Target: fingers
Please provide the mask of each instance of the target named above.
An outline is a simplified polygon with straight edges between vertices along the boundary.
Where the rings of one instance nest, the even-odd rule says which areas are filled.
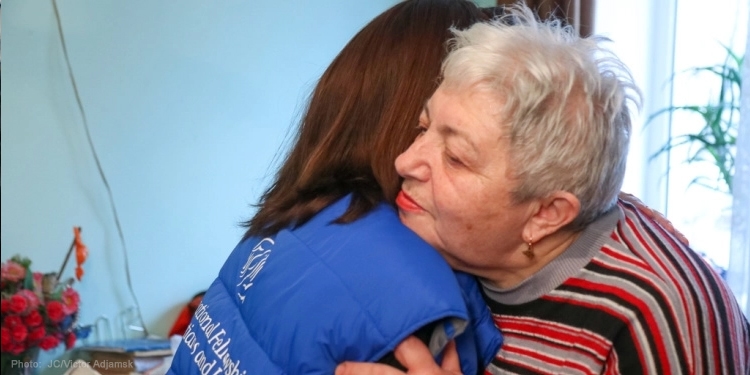
[[[358,362],[345,362],[339,365],[338,365],[335,371],[335,375],[404,375],[405,373],[400,371],[397,369],[388,365],[382,364]]]
[[[689,246],[689,242],[686,236],[676,229],[674,226],[667,218],[657,211],[652,211],[652,214],[651,218],[663,227],[667,231],[672,234],[682,243],[687,246]]]
[[[442,366],[438,366],[435,361],[426,345],[420,340],[414,336],[410,336],[397,346],[394,352],[396,359],[407,369],[409,374],[461,374],[459,356],[456,347],[455,342],[451,341],[445,348],[443,357]],[[345,362],[336,367],[335,375],[403,375],[406,374],[393,367],[383,364],[356,362]]]
[[[428,348],[423,342],[414,336],[410,336],[397,346],[394,352],[396,358],[403,366],[407,368],[409,374],[461,374],[459,357],[454,340],[449,342],[444,350],[442,365],[438,366]]]
[[[421,340],[414,336],[410,336],[397,346],[394,352],[396,359],[405,367],[410,370],[416,369],[438,367],[428,348]]]
[[[689,241],[686,236],[676,229],[672,223],[663,215],[660,212],[648,209],[648,216],[664,228],[668,232],[675,236],[680,242],[686,246],[689,246]],[[639,207],[639,209],[644,209],[645,207],[644,205],[643,207]]]
[[[433,371],[439,369],[426,345],[420,340],[414,336],[410,336],[397,346],[394,352],[396,359],[411,373],[418,373],[421,371]],[[351,362],[345,362],[336,367],[335,375],[391,375],[406,374],[393,367],[382,364]]]
[[[459,356],[456,347],[455,341],[451,340],[446,346],[444,351],[443,359],[441,367],[444,370],[459,374],[461,372]]]
[[[638,198],[628,193],[620,192],[619,198],[628,202],[636,206],[639,211],[649,218],[653,220],[663,227],[668,232],[672,234],[682,243],[687,246],[689,246],[689,241],[686,236],[679,232],[665,216],[659,212],[654,210],[647,206]]]
[[[647,216],[653,219],[660,215],[647,206],[637,197],[631,194],[622,192],[619,194],[619,198],[628,202],[634,205],[642,212]]]
[[[674,232],[673,232],[680,242],[682,242],[685,246],[689,246],[689,241],[687,237],[682,233],[679,231],[675,229],[674,228]]]

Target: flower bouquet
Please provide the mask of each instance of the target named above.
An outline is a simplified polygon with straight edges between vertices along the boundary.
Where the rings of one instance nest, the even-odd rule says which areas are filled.
[[[39,366],[35,361],[40,349],[47,351],[55,348],[62,344],[68,349],[73,347],[80,333],[77,324],[80,299],[78,292],[72,287],[73,279],[63,282],[58,281],[65,264],[59,273],[43,273],[31,271],[31,259],[17,255],[2,263],[0,271],[0,289],[1,293],[0,308],[2,319],[0,353],[2,357],[2,375],[22,372],[29,367]],[[86,247],[80,240],[80,228],[75,228],[75,238],[65,262],[75,247],[78,264],[76,275],[79,281],[83,273],[81,265],[85,260],[87,253]]]

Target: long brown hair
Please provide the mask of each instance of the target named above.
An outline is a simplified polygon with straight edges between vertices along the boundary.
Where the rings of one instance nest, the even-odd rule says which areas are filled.
[[[446,42],[451,36],[450,27],[465,28],[488,17],[471,2],[462,0],[408,0],[393,6],[366,25],[343,49],[323,74],[311,96],[306,112],[300,124],[297,138],[272,184],[261,197],[256,215],[244,224],[248,228],[245,236],[270,235],[290,225],[301,225],[322,209],[348,194],[352,194],[351,206],[336,222],[350,222],[359,218],[382,201],[393,202],[399,190],[400,180],[394,168],[395,158],[409,146],[417,134],[416,127],[423,103],[437,88],[440,65],[447,52]]]

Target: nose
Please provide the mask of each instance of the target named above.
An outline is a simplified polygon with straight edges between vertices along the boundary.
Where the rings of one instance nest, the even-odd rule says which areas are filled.
[[[423,134],[415,139],[408,149],[398,156],[395,161],[395,167],[398,174],[405,179],[414,179],[424,181],[428,179],[430,171],[430,167],[426,155],[426,148],[427,144],[425,135]]]

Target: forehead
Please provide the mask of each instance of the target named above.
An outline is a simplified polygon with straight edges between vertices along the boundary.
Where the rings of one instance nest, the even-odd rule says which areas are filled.
[[[438,126],[442,128],[441,132],[445,132],[472,139],[485,139],[491,136],[499,136],[502,122],[501,111],[501,101],[497,95],[487,90],[475,87],[460,88],[448,88],[441,85],[425,104],[424,114],[430,118],[433,126]],[[488,140],[498,140],[492,137]]]
[[[500,104],[496,96],[486,91],[480,90],[444,90],[438,89],[427,103],[425,112],[429,112],[429,128],[435,131],[443,139],[445,149],[452,154],[461,158],[473,173],[488,181],[494,181],[507,175],[510,147],[510,140],[504,133],[502,123],[502,116],[498,108]]]

